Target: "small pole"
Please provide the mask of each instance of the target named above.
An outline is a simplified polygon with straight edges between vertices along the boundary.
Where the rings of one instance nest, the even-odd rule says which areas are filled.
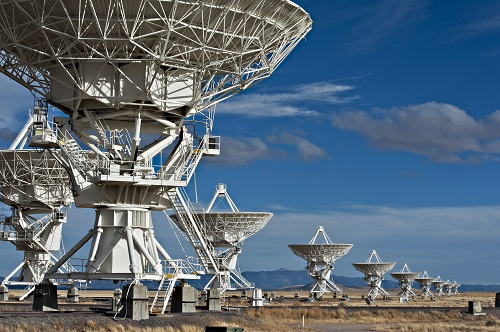
[[[305,316],[302,316],[302,327],[304,330],[305,326]]]

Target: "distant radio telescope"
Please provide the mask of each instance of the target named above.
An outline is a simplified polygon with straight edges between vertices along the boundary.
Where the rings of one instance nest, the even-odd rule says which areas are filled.
[[[339,286],[335,284],[331,278],[331,273],[334,267],[334,263],[341,257],[347,254],[353,245],[351,244],[334,244],[330,239],[324,230],[323,226],[318,226],[314,235],[309,244],[292,244],[288,245],[294,254],[306,260],[308,264],[306,268],[309,274],[315,281],[311,291],[312,295],[317,298],[321,298],[325,292],[342,292],[342,290]],[[318,238],[321,234],[325,243],[321,244],[316,242]]]
[[[434,287],[437,294],[435,295],[440,296],[444,295],[443,288],[443,286],[448,282],[443,280],[442,280],[440,276],[438,274],[438,276],[432,283],[432,284]]]
[[[365,275],[365,282],[369,285],[370,289],[367,298],[367,302],[369,303],[375,300],[379,293],[382,293],[384,296],[389,294],[382,288],[383,275],[394,267],[396,263],[394,262],[383,262],[377,254],[375,250],[372,251],[366,262],[362,263],[353,263],[354,268],[361,272]]]
[[[430,296],[432,300],[432,297],[433,299],[432,293],[430,290],[432,284],[436,279],[437,278],[430,277],[427,272],[426,270],[422,275],[417,278],[415,278],[415,282],[417,282],[420,286],[422,292],[422,296],[425,300],[425,298]]]
[[[400,296],[400,302],[408,302],[410,299],[415,297],[415,293],[411,290],[413,281],[422,273],[418,272],[412,272],[409,268],[406,262],[403,267],[399,272],[394,272],[390,275],[399,282],[399,285],[402,290],[398,295]]]
[[[225,184],[218,184],[215,193],[206,210],[193,213],[193,217],[200,226],[200,228],[204,229],[203,234],[209,244],[213,249],[213,260],[219,263],[217,266],[211,268],[208,272],[214,275],[205,287],[205,289],[214,288],[220,288],[222,292],[229,290],[254,288],[254,285],[244,278],[237,267],[237,259],[242,250],[243,241],[258,232],[266,225],[273,215],[272,213],[264,212],[240,212],[229,195]],[[186,219],[187,215],[172,215],[171,217],[183,232],[187,232],[185,225],[182,221]],[[216,206],[215,203],[217,199],[221,200],[225,199],[229,205],[230,211],[215,211]],[[197,243],[193,242],[191,243],[196,249]]]

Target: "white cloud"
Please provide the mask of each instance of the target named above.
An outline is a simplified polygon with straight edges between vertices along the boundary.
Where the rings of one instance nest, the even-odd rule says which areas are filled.
[[[277,136],[273,135],[266,137],[266,140],[256,137],[239,137],[237,138],[225,136],[221,138],[221,155],[211,158],[202,158],[203,163],[226,165],[245,165],[257,160],[268,159],[277,159],[294,157],[304,162],[313,162],[328,157],[327,152],[323,149],[306,139],[289,133],[283,133]],[[295,148],[295,152],[291,151],[287,151],[283,145],[291,146]]]
[[[235,138],[226,136],[221,138],[221,153],[219,156],[208,158],[202,158],[203,163],[230,165],[244,165],[256,160],[265,159],[273,159],[286,157],[286,153],[270,147],[266,142],[259,138],[255,137],[243,137]]]
[[[297,158],[305,162],[313,162],[328,157],[327,152],[323,149],[304,138],[285,132],[278,136],[268,136],[267,139],[270,142],[277,144],[285,144],[295,146],[297,150]]]
[[[348,111],[333,115],[332,120],[335,127],[356,132],[367,138],[372,145],[381,149],[407,151],[428,157],[432,160],[442,162],[471,162],[483,160],[490,160],[500,153],[500,111],[493,112],[484,120],[480,121],[476,120],[464,111],[452,105],[434,102],[387,109],[376,108],[370,112],[357,110]]]
[[[343,93],[353,90],[353,86],[334,84],[330,82],[316,82],[308,84],[300,85],[289,87],[286,92],[262,93],[251,93],[242,95],[238,95],[226,101],[220,103],[217,107],[217,113],[222,114],[233,114],[248,117],[254,117],[258,118],[267,117],[284,117],[307,116],[318,116],[320,113],[304,106],[303,102],[339,104],[346,104],[359,97],[356,96],[342,96]]]

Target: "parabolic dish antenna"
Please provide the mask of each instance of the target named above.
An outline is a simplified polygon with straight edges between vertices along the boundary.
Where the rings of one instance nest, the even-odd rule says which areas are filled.
[[[446,295],[450,296],[454,295],[454,292],[456,284],[455,282],[450,282],[448,279],[444,285],[443,284],[444,291],[446,294]]]
[[[382,287],[383,275],[394,267],[396,263],[394,262],[383,262],[378,255],[374,249],[372,251],[366,262],[362,263],[353,263],[354,268],[359,271],[365,275],[365,282],[369,285],[370,289],[367,298],[367,302],[369,303],[375,300],[379,293],[379,292],[385,295],[389,295]]]
[[[244,278],[237,269],[237,258],[242,249],[243,241],[258,232],[266,225],[273,215],[273,213],[263,212],[240,212],[229,195],[225,184],[220,183],[217,186],[214,194],[207,208],[204,212],[194,211],[190,214],[195,221],[200,224],[200,229],[203,229],[203,235],[210,245],[214,247],[214,261],[219,262],[218,271],[211,280],[204,288],[220,288],[222,292],[227,290],[253,288],[253,285]],[[186,214],[174,215],[169,216],[183,232],[187,233],[187,228],[186,220],[189,218]],[[215,211],[216,207],[215,202],[225,200],[229,205],[230,211],[222,212]],[[193,242],[192,246],[197,246]]]
[[[260,231],[267,223],[273,215],[272,213],[262,212],[207,212],[205,213],[195,213],[194,215],[206,228],[206,235],[208,240],[216,246],[225,247],[229,247],[234,246]],[[184,226],[179,220],[175,214],[170,216],[181,230],[185,231]]]
[[[461,285],[462,284],[455,282],[457,281],[454,281],[452,289],[452,293],[453,295],[457,295],[458,293],[458,289]]]
[[[430,296],[432,300],[432,294],[430,290],[430,288],[432,284],[436,279],[437,278],[430,277],[427,272],[426,270],[422,275],[417,278],[415,278],[415,282],[416,282],[420,285],[422,292],[422,296],[424,299],[429,296]]]
[[[315,279],[315,283],[312,288],[311,293],[316,297],[320,299],[325,292],[334,291],[343,291],[331,279],[331,271],[333,270],[335,261],[349,252],[353,245],[351,244],[334,244],[330,239],[324,230],[323,226],[318,226],[316,232],[311,240],[308,244],[290,244],[288,246],[294,254],[308,262],[307,268],[309,275]],[[324,244],[315,243],[319,235],[322,235],[325,242]]]
[[[435,281],[432,282],[432,284],[434,287],[437,293],[437,296],[441,296],[444,295],[443,288],[443,286],[448,282],[443,280],[442,281],[441,276],[440,278],[439,274]]]
[[[400,272],[396,272],[390,273],[392,277],[398,281],[399,285],[402,290],[398,295],[400,296],[400,302],[408,302],[411,297],[412,299],[415,295],[411,289],[412,284],[415,279],[422,273],[418,272],[412,272],[409,268],[406,262]]]

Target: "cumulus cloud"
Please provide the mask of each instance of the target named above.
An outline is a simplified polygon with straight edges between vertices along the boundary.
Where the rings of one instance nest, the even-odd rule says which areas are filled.
[[[270,142],[278,144],[285,144],[290,145],[295,147],[297,151],[297,158],[305,162],[312,162],[328,157],[328,155],[326,151],[320,147],[314,144],[308,140],[302,137],[286,132],[278,136],[268,136],[267,139]]]
[[[356,132],[367,138],[374,147],[387,150],[402,150],[426,156],[435,161],[442,162],[478,162],[482,160],[490,160],[500,155],[500,111],[496,111],[483,120],[476,120],[458,107],[449,104],[433,102],[386,109],[377,108],[371,111],[352,110],[333,115],[332,120],[334,127]]]
[[[201,161],[205,163],[227,165],[244,165],[256,160],[265,159],[270,159],[283,158],[287,155],[282,151],[270,147],[265,141],[260,138],[254,137],[243,137],[235,138],[226,136],[221,138],[221,153],[219,156],[211,158],[205,158]]]
[[[205,158],[201,160],[204,163],[226,165],[243,165],[248,164],[257,160],[268,159],[280,159],[293,157],[304,162],[313,162],[328,157],[326,151],[305,138],[288,133],[283,133],[279,135],[269,135],[265,140],[257,137],[221,137],[221,154],[213,158]],[[290,146],[296,149],[293,151],[287,151],[286,146]]]
[[[371,7],[363,19],[363,23],[354,29],[354,40],[351,45],[356,51],[366,51],[377,46],[385,39],[392,35],[398,33],[406,27],[415,25],[419,23],[427,17],[427,11],[428,1],[414,0],[403,0],[399,1],[385,0]]]
[[[313,83],[293,86],[284,91],[272,93],[252,93],[236,96],[228,100],[221,103],[217,106],[217,113],[222,114],[231,114],[243,116],[260,118],[265,117],[284,117],[307,116],[315,116],[320,114],[316,111],[308,108],[302,103],[307,102],[315,103],[346,104],[359,97],[355,96],[345,96],[342,94],[354,89],[354,86],[336,84],[329,82],[315,82]]]

